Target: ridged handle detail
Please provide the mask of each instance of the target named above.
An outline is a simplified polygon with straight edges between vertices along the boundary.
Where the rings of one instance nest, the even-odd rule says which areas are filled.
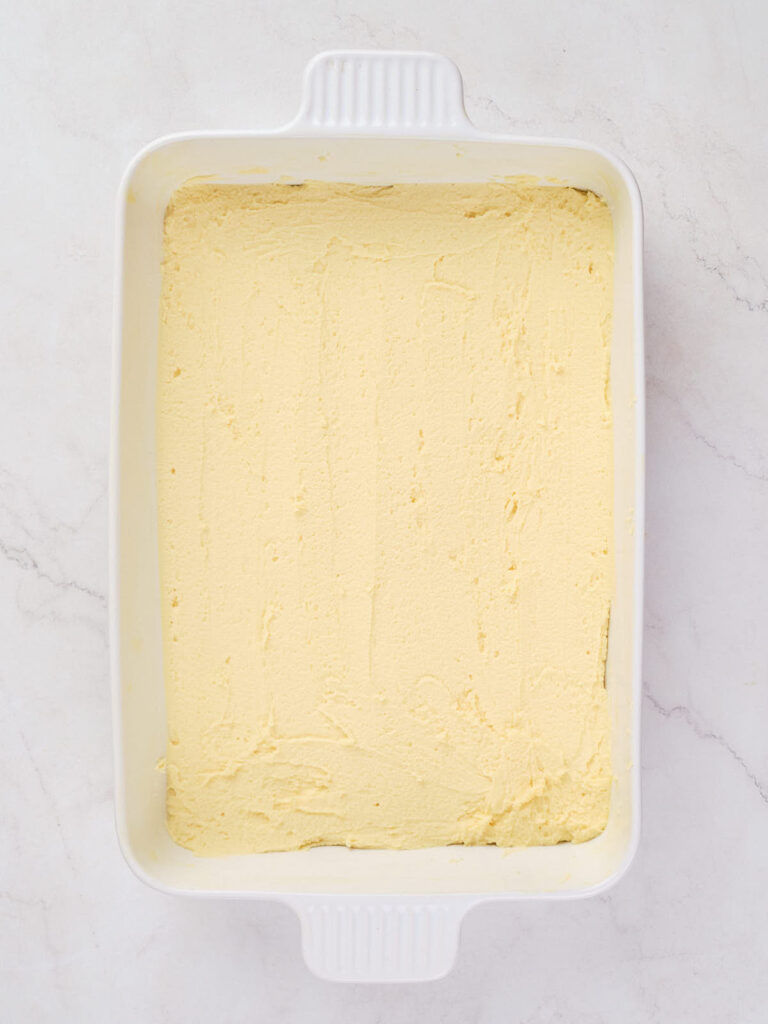
[[[345,134],[432,135],[461,133],[473,130],[464,110],[463,85],[459,70],[452,61],[438,54],[377,51],[334,51],[318,55],[308,65],[305,74],[303,102],[296,124],[317,132],[336,132]]]
[[[429,901],[419,898],[368,899],[351,897],[335,897],[319,901],[308,896],[293,904],[301,920],[303,953],[308,966],[317,975],[328,980],[355,982],[394,982],[423,981],[442,977],[449,972],[456,959],[461,921],[468,907],[467,902],[457,898]]]

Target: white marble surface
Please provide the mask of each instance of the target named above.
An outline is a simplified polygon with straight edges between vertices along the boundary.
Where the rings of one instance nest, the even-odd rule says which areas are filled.
[[[767,18],[762,0],[546,3],[340,0],[142,3],[6,3],[0,42],[0,108],[4,149],[0,309],[0,778],[0,1019],[11,1021],[212,1021],[564,1022],[760,1022],[768,1020],[768,885],[768,584],[768,202],[764,179],[768,158]],[[620,153],[636,172],[645,200],[647,235],[648,500],[642,846],[632,873],[608,895],[587,902],[484,906],[466,919],[457,969],[445,981],[412,987],[342,987],[318,982],[302,966],[297,922],[283,906],[176,900],[146,889],[129,873],[118,852],[113,825],[106,622],[106,506],[114,200],[119,174],[135,150],[155,136],[176,129],[278,125],[295,112],[302,66],[319,49],[342,46],[430,48],[454,57],[465,74],[468,112],[482,126],[534,134],[575,135]]]

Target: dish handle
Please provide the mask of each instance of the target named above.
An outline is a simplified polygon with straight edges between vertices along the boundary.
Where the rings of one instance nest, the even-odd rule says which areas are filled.
[[[291,130],[320,134],[347,135],[462,137],[474,135],[477,131],[465,112],[463,82],[457,66],[445,56],[424,52],[386,51],[329,51],[316,55],[305,68],[302,103],[297,118],[290,126]]]
[[[293,897],[289,902],[300,918],[304,958],[310,970],[322,979],[340,982],[408,982],[434,980],[445,976],[453,967],[457,953],[461,923],[465,914],[475,901],[468,897],[313,896]]]

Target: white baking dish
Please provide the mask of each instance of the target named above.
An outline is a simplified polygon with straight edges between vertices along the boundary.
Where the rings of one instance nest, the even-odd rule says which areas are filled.
[[[636,185],[626,166],[600,149],[571,141],[506,137],[478,131],[465,116],[461,76],[449,60],[430,54],[353,52],[321,54],[307,68],[302,108],[296,120],[281,130],[187,134],[168,137],[149,146],[131,163],[120,189],[111,486],[111,651],[116,760],[115,783],[118,834],[125,857],[140,878],[167,892],[195,895],[282,899],[300,914],[305,960],[322,977],[351,980],[417,980],[442,976],[454,962],[461,919],[470,906],[487,899],[569,898],[597,893],[618,880],[632,859],[639,836],[639,726],[643,543],[644,432],[641,204]],[[198,858],[171,841],[164,822],[165,776],[155,768],[166,747],[155,499],[155,393],[163,211],[172,192],[188,178],[247,183],[317,179],[367,183],[479,181],[522,174],[596,191],[609,201],[615,224],[615,300],[611,380],[614,422],[616,590],[613,599],[607,677],[612,709],[614,785],[609,823],[603,835],[585,844],[506,850],[490,847],[398,851],[334,848],[222,858]]]

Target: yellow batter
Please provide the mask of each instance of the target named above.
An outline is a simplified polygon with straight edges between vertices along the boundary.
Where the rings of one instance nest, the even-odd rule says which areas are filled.
[[[612,443],[608,385],[613,243],[610,213],[598,197],[571,189],[513,185],[400,185],[388,188],[312,183],[301,186],[188,186],[175,193],[166,216],[159,363],[158,422],[159,541],[169,734],[167,816],[175,840],[199,854],[256,852],[332,843],[360,847],[413,847],[450,844],[546,844],[592,838],[606,826],[610,788],[610,735],[604,668],[612,577]]]

